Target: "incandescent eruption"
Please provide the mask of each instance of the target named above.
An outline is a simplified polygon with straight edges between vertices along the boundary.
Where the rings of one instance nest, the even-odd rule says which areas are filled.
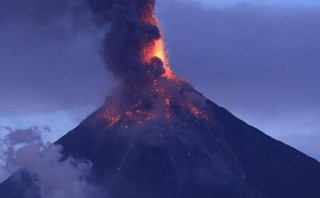
[[[190,96],[194,101],[198,94],[191,93],[192,87],[188,84],[177,77],[170,69],[165,48],[164,40],[159,27],[159,24],[154,13],[154,8],[155,4],[154,0],[128,0],[124,1],[114,0],[88,0],[93,13],[93,19],[100,27],[110,23],[110,29],[106,34],[104,43],[102,47],[102,55],[107,65],[107,69],[120,79],[121,85],[107,101],[104,109],[100,111],[100,117],[104,117],[107,121],[109,127],[122,121],[124,127],[128,127],[128,121],[134,121],[139,124],[160,118],[172,119],[172,106],[180,106],[189,110],[197,118],[207,118],[204,111],[190,100]]]
[[[93,20],[100,26],[110,24],[110,30],[106,34],[105,41],[103,45],[102,55],[107,65],[107,69],[122,80],[128,83],[137,83],[137,84],[153,80],[165,76],[170,79],[175,77],[174,75],[168,66],[164,45],[163,38],[160,31],[158,22],[154,14],[154,0],[128,0],[124,1],[116,0],[88,0],[93,13]]]
[[[64,159],[72,158],[92,161],[92,169],[87,179],[90,183],[107,192],[109,197],[120,198],[196,198],[281,198],[285,197],[296,198],[320,198],[320,166],[319,162],[288,146],[271,138],[237,118],[225,109],[208,100],[186,82],[180,79],[170,70],[161,33],[154,12],[154,0],[88,0],[93,13],[93,19],[98,26],[108,30],[106,34],[101,53],[108,70],[119,78],[120,84],[100,108],[55,143],[63,146]],[[7,198],[27,198],[30,191],[37,192],[37,176],[21,171],[20,175],[21,181],[16,181],[14,175],[0,185],[0,198],[4,193]],[[40,194],[36,194],[31,198],[39,198]]]

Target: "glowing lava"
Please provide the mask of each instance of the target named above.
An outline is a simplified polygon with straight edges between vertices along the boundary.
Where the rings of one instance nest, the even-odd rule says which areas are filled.
[[[165,47],[163,39],[162,38],[156,41],[155,42],[155,54],[154,56],[162,60],[165,71],[163,77],[166,77],[168,79],[172,79],[177,80],[177,78],[173,72],[170,68],[169,66],[169,62],[166,55]]]
[[[179,80],[178,79],[172,70],[170,69],[169,64],[167,57],[167,53],[165,49],[165,45],[164,40],[162,34],[160,38],[154,41],[149,44],[142,46],[142,54],[143,62],[146,63],[150,63],[154,57],[156,57],[160,59],[163,63],[163,65],[165,72],[162,76],[168,79],[177,80]],[[161,29],[159,23],[155,15],[154,14],[154,9],[152,6],[146,8],[144,15],[141,16],[142,21],[157,27],[160,31]]]
[[[205,111],[198,109],[196,106],[190,105],[189,109],[196,118],[206,120],[208,121],[209,119],[208,115],[205,113]]]
[[[167,58],[167,54],[165,50],[165,45],[162,37],[161,39],[156,40],[149,44],[142,47],[142,58],[144,63],[151,63],[153,58],[155,57],[160,59],[163,63],[163,66],[165,70],[165,72],[162,77],[166,77],[168,79],[177,80],[177,78],[174,73],[170,68],[169,66],[169,62]]]

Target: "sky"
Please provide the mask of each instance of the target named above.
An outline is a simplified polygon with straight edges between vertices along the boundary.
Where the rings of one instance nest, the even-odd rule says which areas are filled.
[[[191,1],[201,2],[206,6],[210,5],[219,6],[228,6],[236,4],[241,4],[268,5],[290,5],[315,6],[320,5],[320,2],[317,0],[188,0]]]
[[[320,160],[320,103],[320,77],[320,56],[320,44],[319,40],[320,30],[320,3],[311,0],[289,1],[235,1],[191,0],[187,1],[171,0],[157,0],[157,11],[163,30],[172,68],[178,75],[187,80],[198,90],[215,103],[226,108],[241,119],[269,135],[290,145]],[[99,55],[100,45],[103,36],[90,21],[90,14],[84,0],[0,0],[0,93],[0,126],[9,126],[13,128],[28,128],[32,126],[48,126],[52,129],[46,139],[53,141],[65,134],[101,105],[106,97],[111,93],[117,82],[106,70]],[[6,133],[0,128],[0,135]]]

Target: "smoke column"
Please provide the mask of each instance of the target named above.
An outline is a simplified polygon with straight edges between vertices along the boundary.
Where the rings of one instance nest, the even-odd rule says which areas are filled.
[[[91,9],[93,14],[93,20],[98,27],[107,29],[101,53],[107,68],[110,72],[121,80],[121,84],[110,97],[106,100],[105,105],[99,110],[99,118],[103,118],[103,122],[107,121],[107,127],[120,124],[125,128],[132,123],[141,124],[159,119],[172,119],[172,107],[180,107],[188,110],[196,117],[207,119],[206,115],[196,106],[192,100],[199,97],[190,85],[177,77],[169,68],[163,41],[158,22],[154,14],[155,0],[88,0]]]
[[[154,15],[154,8],[155,4],[154,0],[88,0],[93,14],[93,21],[99,26],[110,25],[110,29],[106,35],[103,46],[102,55],[109,71],[127,83],[132,83],[136,84],[147,83],[160,77],[165,77],[169,78],[173,74],[167,66],[166,64],[163,40],[158,25],[158,23]]]

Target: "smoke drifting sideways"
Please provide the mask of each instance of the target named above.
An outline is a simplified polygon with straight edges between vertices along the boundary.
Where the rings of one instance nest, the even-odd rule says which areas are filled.
[[[0,151],[0,182],[10,175],[12,175],[10,179],[15,182],[19,183],[21,181],[24,171],[26,171],[32,175],[34,188],[30,188],[30,191],[27,192],[26,197],[56,198],[78,197],[82,198],[91,197],[106,197],[105,192],[101,189],[88,183],[86,179],[90,172],[92,164],[86,161],[82,163],[71,158],[62,161],[62,146],[49,143],[44,143],[41,137],[42,131],[38,128],[34,127],[23,130],[13,130],[7,127],[8,134],[0,140],[1,144]]]

